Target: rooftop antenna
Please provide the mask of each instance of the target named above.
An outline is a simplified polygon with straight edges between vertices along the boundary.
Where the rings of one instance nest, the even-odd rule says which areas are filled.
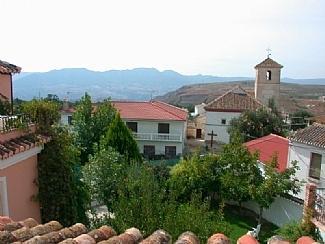
[[[267,58],[269,58],[271,54],[271,51],[273,51],[269,48],[266,49],[267,53]]]

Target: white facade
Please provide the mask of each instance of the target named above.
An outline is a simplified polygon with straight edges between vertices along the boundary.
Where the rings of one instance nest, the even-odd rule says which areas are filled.
[[[204,103],[200,103],[202,104],[195,105],[194,109],[194,113],[193,116],[201,115],[205,113],[205,109],[203,108],[207,105]]]
[[[218,135],[213,139],[219,142],[225,143],[229,143],[230,138],[229,134],[227,130],[230,125],[230,121],[234,118],[238,118],[241,114],[240,112],[217,112],[207,111],[206,114],[205,135],[205,140],[211,140],[211,136],[207,134],[212,132]]]
[[[186,121],[168,121],[164,120],[160,121],[150,120],[126,120],[122,118],[123,121],[128,122],[137,122],[137,132],[133,133],[137,142],[141,154],[145,153],[144,152],[144,146],[154,146],[154,151],[155,155],[165,155],[166,147],[176,147],[176,155],[180,155],[183,153],[185,140],[186,136]],[[159,133],[158,129],[159,123],[169,124],[169,133]]]
[[[296,142],[290,142],[289,145],[288,160],[288,164],[291,164],[292,161],[296,160],[300,169],[296,173],[296,175],[299,180],[305,181],[305,183],[309,182],[315,183],[319,188],[325,188],[325,149],[323,148]],[[321,155],[321,171],[319,180],[309,177],[309,174],[311,158],[312,153],[316,153]],[[305,198],[305,184],[302,187],[301,191],[296,197],[303,199]]]
[[[71,122],[70,123],[68,122],[73,120],[72,119],[72,115],[73,113],[61,111],[60,114],[61,114],[60,123],[63,125],[71,125]]]

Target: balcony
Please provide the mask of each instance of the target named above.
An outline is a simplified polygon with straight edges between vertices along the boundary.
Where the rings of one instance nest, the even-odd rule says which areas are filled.
[[[31,122],[29,118],[29,117],[24,114],[19,114],[15,115],[0,115],[0,133],[5,133],[21,128],[21,129],[28,128],[28,126]]]
[[[133,133],[134,136],[136,140],[145,141],[161,141],[178,142],[182,142],[182,135],[180,134],[171,134],[153,133]]]

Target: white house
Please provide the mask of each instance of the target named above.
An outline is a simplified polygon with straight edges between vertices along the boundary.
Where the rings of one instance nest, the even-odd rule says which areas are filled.
[[[186,126],[188,114],[187,110],[183,109],[158,101],[137,102],[133,101],[113,101],[112,103],[114,106],[120,113],[122,119],[133,132],[140,151],[143,155],[149,158],[154,158],[155,155],[163,155],[169,158],[172,158],[183,153],[186,134]]]
[[[298,163],[299,169],[297,173],[297,177],[301,180],[303,180],[307,183],[308,182],[314,183],[319,188],[325,188],[325,125],[314,123],[313,125],[297,131],[294,135],[290,137],[288,163],[292,162],[295,159]],[[304,199],[305,195],[305,186],[304,186],[298,196],[300,199]]]
[[[239,117],[241,113],[247,110],[256,110],[264,105],[253,97],[249,95],[246,91],[239,86],[237,86],[230,90],[216,99],[206,105],[204,108],[206,112],[205,133],[205,140],[211,140],[210,133],[218,134],[214,140],[224,143],[229,143],[229,135],[227,131],[231,120]]]

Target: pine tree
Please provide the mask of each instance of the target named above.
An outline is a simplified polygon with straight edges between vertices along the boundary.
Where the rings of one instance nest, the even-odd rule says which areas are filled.
[[[121,119],[119,113],[116,113],[115,117],[106,135],[103,139],[101,143],[105,148],[110,147],[111,147],[125,157],[128,162],[133,161],[131,160],[139,161],[137,162],[142,161],[142,158],[140,154],[139,149],[135,140],[131,132],[124,123]]]

